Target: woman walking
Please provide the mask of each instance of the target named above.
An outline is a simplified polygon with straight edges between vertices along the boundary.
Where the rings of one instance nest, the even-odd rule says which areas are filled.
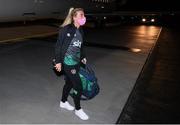
[[[68,96],[70,92],[70,91],[73,87],[74,100],[75,108],[75,113],[80,119],[84,120],[88,120],[89,118],[88,116],[81,107],[80,103],[80,99],[82,94],[82,85],[79,73],[81,63],[82,63],[86,64],[86,60],[84,51],[83,46],[83,32],[81,27],[85,24],[86,20],[86,18],[84,14],[84,10],[81,8],[71,8],[64,22],[61,26],[62,26],[62,29],[60,30],[57,42],[55,46],[55,57],[56,63],[55,67],[58,72],[62,70],[64,71],[65,79],[65,84],[63,88],[62,97],[61,101],[60,102],[60,107],[69,110],[74,110],[73,106],[69,104],[68,100]]]

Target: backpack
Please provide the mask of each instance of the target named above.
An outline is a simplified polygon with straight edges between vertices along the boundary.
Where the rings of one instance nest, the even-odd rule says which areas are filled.
[[[82,67],[81,65],[80,69],[79,74],[82,84],[83,89],[82,93],[81,100],[89,100],[93,98],[99,93],[100,89],[98,84],[97,79],[93,70],[90,65],[86,64],[86,65]],[[74,91],[75,90],[71,89],[70,94],[70,96],[74,97]]]

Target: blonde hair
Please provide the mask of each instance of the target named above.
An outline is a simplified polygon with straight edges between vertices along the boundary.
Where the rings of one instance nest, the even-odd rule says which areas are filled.
[[[65,19],[62,25],[60,26],[63,27],[69,24],[73,23],[73,17],[77,15],[77,11],[83,11],[83,12],[85,11],[81,8],[72,8],[74,7],[70,8],[68,14]]]

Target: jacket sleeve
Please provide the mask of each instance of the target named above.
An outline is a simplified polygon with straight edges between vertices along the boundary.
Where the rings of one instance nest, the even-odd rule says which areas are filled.
[[[84,34],[84,32],[82,32],[83,42],[81,49],[81,60],[84,58],[86,58],[86,53],[85,48],[86,40]]]
[[[81,53],[81,60],[84,58],[86,58],[86,54],[84,46],[84,44],[82,44]]]
[[[59,30],[59,32],[56,44],[55,45],[55,62],[58,63],[62,63],[62,48],[64,39],[65,29],[63,28]]]

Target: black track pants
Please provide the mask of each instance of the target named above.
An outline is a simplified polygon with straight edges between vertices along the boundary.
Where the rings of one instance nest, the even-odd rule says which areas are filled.
[[[80,102],[80,98],[82,94],[82,85],[81,80],[79,75],[79,71],[80,67],[79,65],[75,65],[71,66],[63,64],[64,67],[63,67],[65,75],[65,84],[63,88],[62,101],[63,102],[67,101],[68,96],[71,89],[73,88],[75,91],[74,90],[75,95],[74,102],[76,110],[77,110],[81,109]]]

